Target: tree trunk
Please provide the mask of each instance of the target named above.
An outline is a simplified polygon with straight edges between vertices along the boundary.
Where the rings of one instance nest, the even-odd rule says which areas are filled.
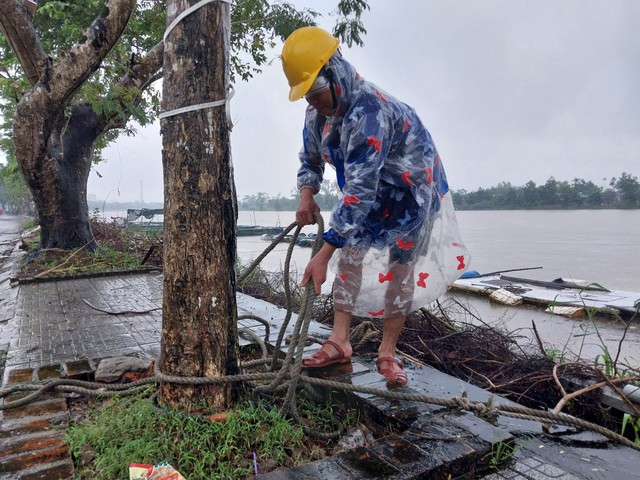
[[[162,121],[164,180],[164,285],[161,369],[166,374],[184,376],[213,377],[239,373],[237,339],[235,290],[236,226],[236,202],[230,152],[229,128],[224,107],[214,107],[171,116]],[[167,111],[226,98],[229,85],[229,51],[230,29],[229,4],[213,1],[185,18],[169,35],[165,43],[165,58],[163,92],[163,111]],[[227,408],[234,402],[236,388],[232,385],[186,385],[162,384],[160,392],[160,401],[189,412],[205,403],[215,409]],[[197,0],[168,0],[167,5],[167,25],[183,11],[195,4]]]
[[[34,148],[34,144],[29,144],[26,149],[22,142],[16,142],[16,151],[20,160],[19,164],[27,184],[31,190],[41,226],[41,234],[40,247],[70,249],[84,246],[89,249],[93,249],[97,246],[90,227],[87,200],[87,185],[95,142],[101,131],[101,122],[89,105],[75,105],[68,117],[51,115],[50,107],[44,109],[40,103],[25,102],[18,107],[14,123],[14,132],[18,133],[18,138],[22,138],[21,131],[40,131],[45,135],[40,135],[40,148]]]
[[[84,246],[92,249],[96,246],[90,226],[86,196],[87,183],[95,142],[108,126],[109,119],[99,115],[87,104],[78,103],[66,113],[74,95],[100,64],[121,36],[136,6],[136,0],[107,0],[107,7],[88,29],[83,43],[76,44],[57,62],[46,56],[26,8],[14,0],[0,0],[0,28],[28,77],[32,87],[18,102],[14,119],[13,138],[18,163],[33,197],[41,227],[40,247],[69,249]],[[140,82],[146,82],[144,75]]]
[[[40,224],[40,248],[61,248],[66,249],[84,247],[93,250],[97,245],[91,230],[87,200],[87,187],[95,143],[101,131],[101,124],[90,105],[76,105],[72,110],[69,118],[63,118],[57,122],[52,130],[44,152],[38,152],[42,157],[37,163],[44,167],[39,169],[23,169],[23,173],[32,193]],[[37,118],[23,116],[15,121],[26,121],[26,128],[38,128]],[[28,162],[21,162],[22,167]]]

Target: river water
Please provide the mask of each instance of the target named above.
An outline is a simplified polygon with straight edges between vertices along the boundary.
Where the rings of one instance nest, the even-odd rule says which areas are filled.
[[[471,254],[470,268],[483,273],[511,269],[542,267],[538,269],[510,273],[511,275],[542,280],[552,280],[559,277],[579,279],[598,283],[609,289],[640,292],[640,210],[568,210],[537,211],[469,211],[457,212],[462,237]],[[595,322],[586,318],[572,319],[546,314],[540,309],[527,307],[513,308],[501,307],[473,295],[447,293],[441,300],[446,305],[461,304],[472,311],[484,322],[522,335],[522,342],[531,342],[533,337],[532,326],[533,321],[547,349],[556,351],[567,358],[595,359],[606,347],[614,357],[624,332],[624,325],[613,319],[599,319]],[[240,211],[238,225],[288,226],[294,219],[294,212],[257,212]],[[628,328],[620,353],[620,359],[635,367],[640,366],[640,318]],[[270,244],[257,237],[238,237],[238,257],[245,264],[259,255]],[[279,271],[283,268],[287,245],[282,243],[262,261],[261,266],[264,270]],[[310,255],[309,248],[296,248],[292,260],[292,269],[302,273]],[[316,232],[315,225],[303,228],[304,233]],[[473,317],[464,314],[465,320],[478,323]],[[325,292],[330,291],[330,278],[325,285]],[[323,211],[323,217],[328,223],[329,213]]]

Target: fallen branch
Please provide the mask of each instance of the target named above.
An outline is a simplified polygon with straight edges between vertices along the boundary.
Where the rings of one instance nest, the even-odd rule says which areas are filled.
[[[622,349],[622,345],[626,337],[628,330],[632,323],[636,318],[639,312],[638,308],[634,314],[633,314],[632,318],[627,321],[624,328],[623,333],[618,343],[617,350],[615,358],[613,362],[614,367],[617,374],[617,366]]]
[[[558,413],[563,409],[567,402],[579,396],[608,385],[610,386],[621,383],[633,382],[640,379],[640,377],[628,377],[612,379],[608,379],[588,386],[571,393],[566,393],[566,390],[561,385],[557,376],[557,367],[560,365],[555,365],[553,371],[554,379],[561,390],[563,396],[553,409],[553,413]],[[559,364],[563,366],[568,364]],[[626,398],[623,394],[622,398]]]
[[[35,279],[45,276],[50,273],[60,269],[65,265],[70,262],[72,258],[85,249],[91,242],[88,242],[73,253],[69,256],[60,264],[48,270],[41,272],[33,277]]]
[[[548,358],[547,353],[544,348],[543,343],[540,336],[538,331],[534,320],[532,320],[532,324],[533,332],[535,336],[538,346],[542,354],[545,358]]]
[[[555,364],[553,368],[553,377],[555,382],[563,397],[567,395],[567,393],[560,381],[557,374],[557,370],[560,365],[567,365],[565,364]]]
[[[157,247],[159,246],[155,244],[153,244],[148,250],[141,262],[140,265],[144,265]]]
[[[422,339],[423,338],[418,337],[418,339],[422,345],[423,345],[427,352],[434,360],[434,361],[442,366],[444,366],[444,365],[442,361],[428,346]]]
[[[497,387],[488,377],[476,371],[465,365],[461,365],[462,367],[468,371],[470,371],[473,375],[477,375],[481,377],[487,382],[489,390],[494,392],[497,388]]]
[[[398,356],[400,356],[412,362],[421,366],[426,366],[427,364],[416,358],[398,349],[396,352]]]
[[[139,311],[131,310],[115,311],[105,310],[97,307],[93,305],[85,299],[83,299],[83,302],[93,309],[97,311],[111,315],[135,314],[145,314],[162,309],[162,307],[153,308],[153,309]]]
[[[429,310],[423,307],[419,310],[425,317],[431,321],[437,322],[442,325],[447,329],[455,333],[457,330],[456,328],[450,320],[445,314],[441,307],[440,309],[443,315],[442,318],[435,315]]]

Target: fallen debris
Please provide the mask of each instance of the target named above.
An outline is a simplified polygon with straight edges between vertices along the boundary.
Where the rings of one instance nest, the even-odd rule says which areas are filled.
[[[519,305],[523,303],[523,298],[520,296],[512,293],[504,289],[500,288],[492,292],[489,296],[490,300],[494,301],[501,304],[509,306],[514,306]]]
[[[584,316],[585,311],[583,307],[561,306],[554,305],[550,305],[545,311],[545,313],[548,313],[563,316],[570,318],[579,318]]]

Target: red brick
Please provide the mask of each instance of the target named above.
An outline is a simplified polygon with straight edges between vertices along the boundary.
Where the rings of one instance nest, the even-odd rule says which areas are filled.
[[[26,369],[17,369],[11,370],[10,369],[6,385],[10,385],[29,382],[33,380],[33,368],[28,368]]]
[[[149,370],[142,372],[133,372],[131,371],[123,373],[121,380],[124,383],[129,383],[137,381],[146,378],[153,376],[153,372],[150,368]]]
[[[61,365],[48,365],[39,368],[37,374],[38,378],[41,380],[52,379],[56,379],[62,377],[63,369]]]
[[[66,445],[62,439],[60,432],[54,433],[48,432],[42,435],[18,436],[19,437],[5,438],[0,444],[0,459],[27,452],[32,452]]]
[[[21,480],[52,480],[67,479],[72,477],[74,472],[74,467],[72,462],[69,458],[68,460],[53,463],[44,465],[44,466],[36,471],[21,474]]]
[[[17,391],[15,392],[10,394],[4,397],[5,403],[8,403],[16,401],[25,397],[33,393],[33,391]]]
[[[70,361],[65,363],[66,371],[65,377],[73,379],[91,381],[93,380],[94,370],[88,360],[84,359],[82,360]]]
[[[0,424],[0,433],[3,439],[6,436],[10,435],[14,436],[22,434],[39,432],[48,430],[55,426],[64,425],[68,424],[68,417],[66,412],[56,415],[49,415],[45,417],[33,418],[22,418],[6,420]]]
[[[67,459],[70,456],[67,444],[56,447],[29,453],[6,459],[0,459],[0,471],[15,472],[22,471],[34,466],[58,461]]]
[[[31,416],[45,415],[62,411],[67,411],[67,405],[65,399],[55,399],[51,400],[47,400],[36,403],[32,403],[15,408],[9,409],[4,411],[4,418],[7,419],[21,418]]]

